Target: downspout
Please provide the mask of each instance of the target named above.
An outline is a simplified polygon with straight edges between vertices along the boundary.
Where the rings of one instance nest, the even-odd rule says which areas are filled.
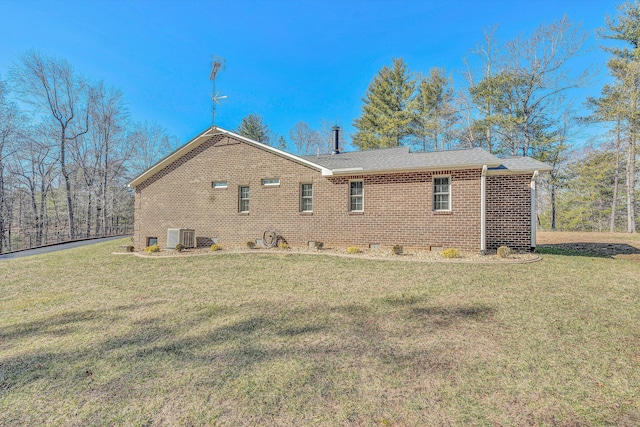
[[[531,238],[530,249],[532,252],[535,250],[536,246],[537,214],[536,209],[536,179],[538,175],[539,171],[535,170],[532,176],[530,185],[531,191]]]
[[[487,165],[483,165],[481,177],[481,255],[486,255],[486,181]]]

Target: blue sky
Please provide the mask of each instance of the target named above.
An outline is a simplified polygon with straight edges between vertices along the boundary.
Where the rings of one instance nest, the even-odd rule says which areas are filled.
[[[553,22],[565,14],[589,33],[585,54],[571,63],[577,71],[589,67],[597,72],[589,86],[573,94],[579,103],[588,94],[596,96],[607,79],[605,64],[608,56],[600,51],[593,32],[604,24],[605,14],[616,15],[615,2],[598,0],[510,1],[471,0],[461,1],[139,1],[59,1],[0,0],[0,78],[6,79],[8,68],[23,51],[31,49],[67,59],[78,71],[92,79],[101,79],[124,90],[132,119],[157,121],[184,142],[210,125],[211,84],[208,79],[211,53],[226,58],[226,68],[218,77],[217,90],[228,97],[216,111],[216,124],[229,129],[235,128],[242,117],[250,113],[260,113],[273,131],[288,138],[289,129],[302,120],[319,129],[322,118],[340,124],[348,135],[353,132],[352,122],[360,113],[361,99],[374,75],[393,58],[403,57],[412,71],[426,72],[433,67],[442,67],[451,74],[457,87],[463,86],[463,57],[483,39],[482,30],[498,24],[497,39],[506,41],[520,34],[529,34],[540,24]]]

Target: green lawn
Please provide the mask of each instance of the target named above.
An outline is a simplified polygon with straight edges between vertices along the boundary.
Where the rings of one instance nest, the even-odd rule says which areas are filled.
[[[640,425],[640,263],[598,257],[545,255],[542,262],[520,265],[477,265],[376,261],[304,255],[224,255],[154,259],[110,255],[123,241],[113,241],[84,248],[0,262],[0,425],[430,425],[547,426]]]

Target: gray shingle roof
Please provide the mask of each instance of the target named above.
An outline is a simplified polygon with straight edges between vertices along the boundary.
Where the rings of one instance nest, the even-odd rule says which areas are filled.
[[[501,164],[502,160],[480,148],[426,152],[410,152],[409,147],[370,150],[333,154],[325,154],[318,156],[303,156],[304,159],[332,170],[334,174],[346,174],[350,173],[388,171],[450,169],[487,166],[496,167]]]
[[[508,158],[500,159],[502,163],[501,167],[502,166],[512,172],[526,172],[535,170],[539,170],[541,172],[548,171],[552,170],[552,167],[545,163],[537,160],[530,157],[510,157]]]

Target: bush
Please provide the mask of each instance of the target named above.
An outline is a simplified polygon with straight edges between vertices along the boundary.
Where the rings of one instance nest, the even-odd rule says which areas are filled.
[[[501,258],[507,258],[512,254],[512,250],[508,247],[506,246],[500,246],[497,250],[497,255]]]
[[[282,250],[287,250],[291,247],[285,242],[283,241],[278,244],[278,248]]]
[[[255,243],[254,241],[248,241],[246,244],[247,248],[252,249],[254,248],[256,244]]]
[[[160,250],[160,248],[158,244],[154,244],[154,245],[149,246],[145,248],[145,251],[148,253],[152,253],[161,251]]]
[[[125,248],[126,252],[134,252],[134,246],[130,245],[129,246],[125,246],[127,247]]]
[[[347,253],[350,254],[356,254],[360,253],[360,248],[356,246],[349,246],[347,249]]]
[[[185,246],[183,244],[179,243],[175,246],[175,251],[180,252],[182,252],[185,248]]]
[[[447,248],[442,251],[441,255],[445,258],[459,258],[461,257],[460,252],[458,249],[452,248]]]
[[[315,243],[314,241],[314,246],[316,250],[320,250],[323,249],[323,244],[324,246],[323,242],[317,241]]]
[[[392,253],[396,255],[401,255],[403,252],[403,246],[398,244],[392,247]]]
[[[221,245],[213,243],[215,244],[211,245],[210,250],[213,251],[218,251],[222,250],[222,249]]]

